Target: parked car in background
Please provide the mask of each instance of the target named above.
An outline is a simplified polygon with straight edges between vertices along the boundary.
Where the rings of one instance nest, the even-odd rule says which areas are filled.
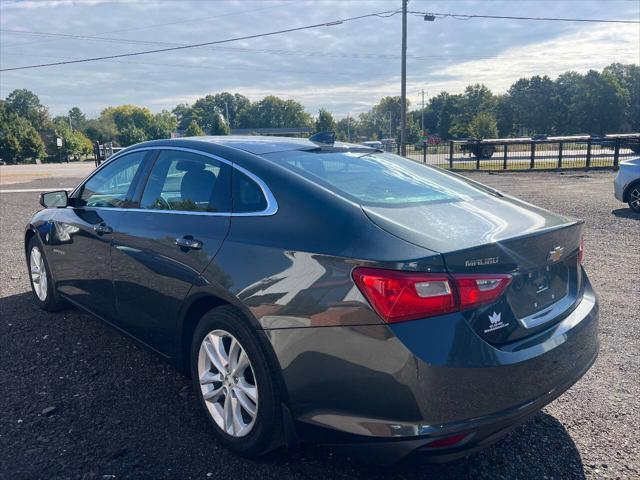
[[[614,190],[615,198],[622,202],[628,203],[629,207],[636,212],[640,212],[640,157],[620,162],[619,169],[614,181]]]
[[[379,150],[383,150],[383,143],[380,141],[365,141],[361,143],[361,145]]]
[[[109,158],[68,196],[64,190],[41,195],[44,209],[34,215],[25,229],[24,245],[35,302],[48,312],[74,304],[137,339],[190,375],[202,408],[221,444],[244,455],[257,455],[302,439],[336,444],[378,462],[391,463],[415,452],[439,460],[451,460],[492,444],[568,389],[590,368],[598,353],[598,302],[583,267],[583,223],[539,208],[458,175],[364,146],[289,138],[223,136],[151,141],[130,147]]]

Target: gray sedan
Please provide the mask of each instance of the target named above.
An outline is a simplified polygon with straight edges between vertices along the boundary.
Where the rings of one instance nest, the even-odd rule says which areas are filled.
[[[258,455],[302,440],[332,444],[376,462],[391,463],[416,452],[435,461],[451,460],[492,444],[568,389],[589,369],[598,354],[598,301],[583,267],[583,222],[549,212],[458,175],[374,149],[332,140],[225,136],[152,141],[132,146],[109,158],[69,195],[64,190],[42,194],[43,210],[35,214],[25,230],[24,246],[35,302],[47,312],[77,305],[154,351],[190,376],[204,415],[221,445],[248,457]]]

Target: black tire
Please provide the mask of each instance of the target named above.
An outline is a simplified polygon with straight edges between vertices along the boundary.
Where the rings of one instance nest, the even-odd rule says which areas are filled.
[[[480,159],[490,159],[493,155],[495,150],[493,146],[482,146],[479,150],[479,155],[478,155]]]
[[[628,204],[631,209],[635,212],[640,213],[640,201],[638,200],[640,197],[640,182],[636,182],[630,186],[626,195]]]
[[[251,457],[262,455],[277,447],[282,445],[283,431],[281,400],[282,396],[279,390],[277,379],[277,370],[265,352],[256,333],[243,316],[230,306],[226,305],[212,309],[203,316],[195,329],[190,352],[190,369],[193,386],[204,413],[209,420],[221,444],[240,455]],[[201,344],[206,335],[215,330],[223,330],[231,334],[239,342],[249,358],[259,392],[256,418],[252,428],[247,435],[238,438],[228,434],[219,427],[209,412],[201,391],[198,372],[198,357]]]
[[[51,274],[51,271],[42,245],[38,238],[34,235],[30,240],[27,246],[26,254],[27,258],[27,268],[33,297],[36,304],[42,309],[49,312],[54,312],[62,310],[69,306],[58,294],[55,288],[55,283]],[[37,249],[41,254],[47,278],[47,282],[46,295],[44,300],[38,297],[31,272],[31,258],[33,250]]]

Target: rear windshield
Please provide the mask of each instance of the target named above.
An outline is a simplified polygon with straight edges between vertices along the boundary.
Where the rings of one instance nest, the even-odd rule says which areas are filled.
[[[301,151],[298,150],[266,154],[265,157],[296,172],[302,176],[358,203],[366,205],[404,206],[410,204],[460,201],[490,194],[489,192],[475,186],[464,179],[392,154],[382,153]]]

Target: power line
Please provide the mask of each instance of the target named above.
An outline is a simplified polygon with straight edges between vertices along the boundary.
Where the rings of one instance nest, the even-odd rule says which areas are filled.
[[[410,11],[409,13],[420,16],[425,15],[430,15],[441,18],[451,18],[461,20],[467,20],[475,18],[492,19],[524,20],[535,21],[549,21],[572,22],[601,23],[630,24],[640,24],[640,21],[630,20],[606,19],[565,18],[549,17],[536,17],[514,16],[483,15],[467,14],[437,13],[431,12]]]
[[[222,50],[255,53],[264,53],[269,54],[312,57],[351,58],[380,60],[383,59],[399,59],[401,55],[393,54],[386,54],[378,52],[362,52],[358,53],[348,52],[327,52],[304,50],[278,49],[221,46],[205,46],[200,48],[218,51]],[[125,39],[110,37],[102,37],[83,35],[21,30],[0,29],[0,32],[41,36],[52,36],[70,40],[99,41],[111,43],[118,43],[140,45],[176,46],[185,46],[185,44],[168,42]],[[508,56],[486,55],[464,56],[452,55],[414,55],[408,54],[407,57],[416,60],[448,59],[463,60],[512,58]],[[4,52],[3,55],[32,56],[72,59],[72,57],[53,57],[46,55],[34,55]],[[562,56],[554,55],[554,58],[564,58],[571,59],[576,55],[566,55]],[[629,53],[637,53],[635,51],[617,52],[622,54]]]
[[[296,2],[291,1],[284,3],[260,7],[255,7],[251,9],[230,12],[207,17],[201,17],[178,20],[170,22],[154,24],[150,24],[131,28],[111,30],[99,33],[99,35],[137,31],[154,28],[179,24],[187,23],[208,21],[213,19],[237,15],[247,13],[251,13],[264,10],[278,8],[289,5]],[[14,44],[4,45],[5,48],[26,45],[43,43],[40,41],[36,41],[34,42],[25,42]],[[4,30],[4,31],[16,33],[23,31],[15,30]],[[97,39],[102,37],[93,37]]]
[[[0,72],[21,70],[78,63],[82,63],[126,57],[138,56],[155,53],[205,47],[238,41],[251,39],[316,28],[333,26],[356,20],[373,17],[386,18],[393,16],[400,12],[397,9],[351,17],[333,21],[253,35],[244,36],[221,40],[194,44],[172,44],[164,42],[155,42],[90,36],[4,29],[0,30],[9,33],[61,37],[72,39],[78,39],[137,44],[172,45],[165,48],[136,52],[56,62],[0,69]],[[615,23],[640,24],[640,21],[604,19],[560,18],[548,17],[532,17],[460,14],[444,13],[434,13],[415,11],[409,11],[414,15],[431,15],[443,18],[465,19],[466,20],[474,18],[523,20],[542,21],[586,22],[595,23]],[[313,53],[313,55],[324,56],[321,52]],[[434,58],[432,57],[414,57],[419,59]],[[281,54],[284,51],[273,51]],[[270,51],[266,49],[262,51]]]
[[[188,49],[206,46],[233,42],[237,41],[277,35],[316,28],[334,26],[361,19],[374,17],[387,18],[397,14],[399,10],[390,10],[386,11],[373,13],[310,25],[251,35],[237,37],[221,40],[169,47],[159,49],[96,57],[32,65],[4,69],[0,69],[0,72],[7,71],[12,71],[78,63],[83,63],[125,57],[139,56],[149,54]]]
[[[378,61],[382,59],[399,59],[400,55],[361,52],[361,54],[337,52],[333,53],[290,50],[258,49],[227,47],[212,47],[210,49],[248,52],[253,53],[264,53],[282,55],[321,56],[335,58],[345,58],[368,59]],[[516,55],[470,55],[466,56],[452,55],[407,55],[407,59],[418,60],[436,60],[453,61],[498,60],[502,59],[513,60]],[[113,60],[112,63],[125,63],[133,65],[150,65],[203,68],[220,70],[218,69],[235,68],[235,67],[187,64],[138,62],[134,61],[120,62]],[[12,53],[6,52],[2,56],[12,56],[57,59],[74,59],[73,57],[63,56],[54,56],[46,54]],[[547,60],[548,56],[543,52],[538,55],[526,55],[518,54],[517,57],[522,60]],[[565,52],[565,54],[554,54],[552,58],[570,60],[575,59],[580,52],[573,53]],[[613,58],[617,58],[638,53],[638,50],[617,50]],[[322,73],[314,71],[305,71],[300,73]],[[245,70],[256,70],[252,67],[246,67]],[[283,71],[280,69],[274,69],[268,71]],[[152,42],[154,43],[165,44],[164,42]],[[332,72],[335,74],[340,72]]]

